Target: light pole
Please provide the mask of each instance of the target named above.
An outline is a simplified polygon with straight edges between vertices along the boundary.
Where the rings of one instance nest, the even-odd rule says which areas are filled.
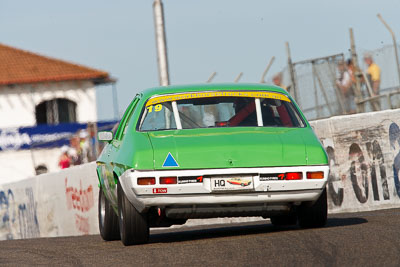
[[[398,54],[397,48],[397,44],[394,32],[392,30],[389,26],[384,20],[380,14],[377,14],[377,16],[384,25],[387,28],[391,35],[393,40],[394,49],[395,53],[396,66],[397,66],[399,82],[399,87],[400,85],[400,68]]]
[[[166,40],[165,29],[164,18],[163,5],[161,0],[154,0],[153,7],[154,16],[155,30],[156,43],[157,49],[157,54],[159,74],[159,82],[161,86],[165,86],[169,85],[169,77],[168,64],[167,51]]]
[[[163,5],[161,0],[154,0],[153,6],[155,29],[155,34],[157,50],[157,54],[159,74],[159,82],[161,86],[169,86],[169,77],[168,64],[167,51],[165,29],[164,18]],[[171,123],[170,117],[171,113],[167,108],[164,114],[165,116],[166,128],[169,128]]]

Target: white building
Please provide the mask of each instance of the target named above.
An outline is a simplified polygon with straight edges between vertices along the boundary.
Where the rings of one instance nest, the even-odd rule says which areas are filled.
[[[35,174],[35,168],[42,164],[50,171],[58,170],[58,161],[60,154],[60,148],[42,149],[21,149],[30,145],[35,140],[31,140],[29,134],[18,132],[19,127],[31,127],[47,125],[56,125],[60,123],[84,123],[97,121],[95,85],[113,82],[106,72],[78,65],[0,44],[0,170],[0,184],[6,179],[11,180],[21,179]]]

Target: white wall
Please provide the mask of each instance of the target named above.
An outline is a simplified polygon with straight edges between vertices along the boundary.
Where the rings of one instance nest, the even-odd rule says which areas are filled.
[[[54,173],[42,175],[23,180],[17,183],[7,184],[0,185],[0,240],[41,237],[69,236],[76,235],[93,234],[98,233],[97,215],[98,189],[97,177],[95,175],[96,163],[90,163]]]
[[[96,97],[94,85],[91,81],[73,81],[69,82],[45,83],[28,85],[4,86],[0,86],[0,128],[20,127],[27,126],[33,126],[36,124],[35,113],[35,106],[42,102],[56,98],[65,98],[75,102],[77,105],[77,122],[84,122],[97,121],[97,116]]]
[[[50,149],[25,150],[13,151],[0,151],[0,184],[15,182],[35,175],[35,167],[39,165],[44,165],[48,168],[49,172],[56,172],[60,170],[58,166],[59,159],[61,154],[61,148],[54,148]]]
[[[400,109],[343,116],[315,121],[311,123],[317,135],[321,140],[330,158],[330,165],[331,169],[328,187],[329,207],[330,212],[365,211],[386,208],[400,207],[400,183],[396,184],[398,171],[394,172],[394,168],[400,169],[400,135],[396,135],[394,129],[400,125]],[[390,139],[394,140],[391,144]]]

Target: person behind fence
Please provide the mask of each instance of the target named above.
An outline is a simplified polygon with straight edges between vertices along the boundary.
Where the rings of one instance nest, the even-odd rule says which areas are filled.
[[[287,90],[287,87],[286,86],[282,84],[282,73],[280,72],[274,75],[272,81],[273,79],[273,84],[286,90]]]
[[[364,57],[364,61],[368,67],[367,70],[367,77],[371,86],[372,92],[372,96],[376,96],[379,95],[381,76],[381,71],[378,65],[374,62],[371,54],[365,52]],[[378,98],[370,101],[373,109],[375,110],[379,110],[381,109],[380,102],[380,98]]]
[[[89,156],[88,158],[89,151],[90,147],[89,149],[88,133],[86,129],[84,129],[79,132],[79,143],[81,154],[80,153],[81,159],[81,163],[88,163],[89,161]]]
[[[59,162],[58,164],[61,169],[69,168],[71,164],[71,160],[68,154],[69,147],[65,145],[61,147],[61,153],[62,153],[60,157]]]
[[[88,143],[89,147],[88,154],[88,158],[89,162],[94,161],[96,160],[98,152],[97,151],[96,129],[95,125],[92,123],[88,123],[87,129],[88,135]]]
[[[81,156],[80,158],[81,151],[79,143],[79,140],[77,135],[73,135],[70,139],[70,145],[69,154],[71,161],[71,165],[80,165],[81,163]]]
[[[347,59],[346,64],[348,73],[349,73],[351,78],[353,89],[354,92],[354,87],[356,83],[356,78],[355,73],[356,73],[354,64],[353,63],[352,59]]]
[[[349,67],[349,61],[347,65],[342,61],[338,63],[339,78],[336,81],[336,85],[340,90],[343,96],[345,113],[350,114],[355,113],[354,91],[353,90],[352,70]],[[350,63],[351,65],[351,60]]]

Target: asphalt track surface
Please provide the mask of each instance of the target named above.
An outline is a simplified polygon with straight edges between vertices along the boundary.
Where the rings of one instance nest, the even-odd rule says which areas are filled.
[[[276,229],[266,221],[238,224],[188,227],[179,229],[152,230],[149,244],[128,247],[124,247],[120,241],[104,242],[99,235],[75,237],[47,238],[22,240],[0,241],[0,266],[32,266],[36,265],[55,266],[268,266],[272,265],[283,266],[400,266],[400,209],[392,209],[370,212],[329,215],[327,227],[316,229],[302,229],[295,227]]]

